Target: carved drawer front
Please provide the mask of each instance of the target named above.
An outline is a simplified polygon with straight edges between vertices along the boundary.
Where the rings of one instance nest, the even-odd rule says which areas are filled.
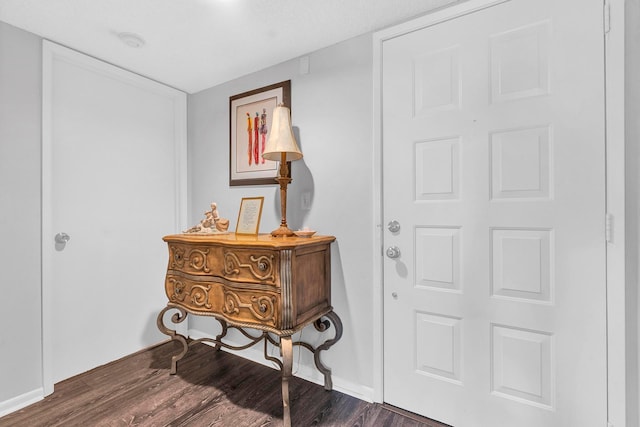
[[[231,248],[219,246],[199,246],[175,244],[169,244],[170,254],[169,269],[181,271],[189,274],[222,277],[233,281],[277,285],[277,268],[279,264],[277,251],[240,248]]]
[[[195,311],[212,312],[221,304],[216,302],[215,290],[220,284],[203,281],[194,281],[178,276],[167,274],[165,282],[165,290],[170,302],[176,303]]]
[[[278,293],[259,289],[243,290],[234,288],[217,282],[193,280],[177,275],[168,274],[165,283],[166,294],[170,301],[193,311],[221,315],[232,321],[251,323],[270,326],[277,328],[280,326],[280,297]]]
[[[249,291],[230,289],[223,286],[223,291],[224,305],[221,312],[228,319],[240,322],[255,323],[280,328],[280,302],[279,295],[275,293],[264,291]]]
[[[219,263],[212,256],[212,247],[171,244],[169,247],[170,254],[169,261],[169,269],[181,271],[187,273],[199,275],[220,275],[220,268]]]
[[[277,285],[277,270],[279,266],[278,255],[277,251],[249,249],[236,249],[226,248],[223,250],[224,268],[224,277],[230,280],[253,283],[257,282]]]

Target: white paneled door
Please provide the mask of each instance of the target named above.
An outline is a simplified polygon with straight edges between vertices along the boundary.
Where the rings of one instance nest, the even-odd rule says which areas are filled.
[[[511,0],[485,7],[383,39],[382,44],[382,144],[384,215],[384,401],[458,427],[605,426],[607,417],[605,279],[604,58],[602,2],[577,0]],[[387,224],[395,220],[400,228],[393,232]]]
[[[156,314],[167,304],[163,286],[167,250],[161,236],[178,231],[184,217],[186,174],[186,94],[63,47],[45,41],[44,49],[43,138],[43,324],[45,392],[51,392],[54,383],[159,342],[163,339],[155,324]],[[71,237],[65,242],[64,234]]]

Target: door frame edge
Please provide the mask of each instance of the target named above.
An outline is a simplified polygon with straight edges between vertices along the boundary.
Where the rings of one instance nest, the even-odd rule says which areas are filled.
[[[606,213],[612,217],[615,224],[612,235],[606,245],[606,305],[607,317],[606,321],[607,351],[607,415],[609,425],[624,426],[628,424],[627,407],[633,397],[627,394],[627,358],[634,356],[635,352],[627,346],[627,322],[626,291],[627,281],[634,279],[626,275],[626,245],[637,243],[637,238],[627,241],[631,236],[627,236],[626,198],[625,130],[625,0],[606,0],[602,6],[608,10],[609,31],[604,37],[605,94],[606,208]]]
[[[53,314],[50,280],[52,268],[52,259],[50,252],[45,250],[50,241],[46,236],[50,237],[53,231],[52,224],[52,201],[51,197],[52,191],[52,142],[51,138],[52,118],[51,110],[52,106],[52,64],[56,45],[44,39],[42,45],[42,104],[41,167],[41,264],[41,318],[42,362],[43,396],[49,395],[54,392],[53,373],[53,335],[51,330],[53,326],[52,318]]]

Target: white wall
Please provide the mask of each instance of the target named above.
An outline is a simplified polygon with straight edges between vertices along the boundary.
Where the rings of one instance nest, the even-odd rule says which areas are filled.
[[[212,201],[217,201],[221,216],[229,218],[234,230],[241,198],[249,196],[265,196],[265,204],[260,231],[269,232],[279,224],[279,189],[276,185],[262,186],[229,187],[228,178],[229,156],[229,96],[290,79],[292,90],[292,122],[305,158],[292,164],[292,183],[289,187],[287,217],[291,229],[308,226],[323,234],[335,235],[337,239],[332,251],[332,302],[344,325],[343,339],[321,357],[332,368],[335,388],[370,399],[373,384],[372,371],[372,265],[371,258],[373,241],[372,180],[372,42],[370,34],[309,54],[310,74],[299,75],[299,60],[290,61],[189,96],[189,124],[190,220],[195,225]],[[212,319],[196,319],[190,323],[190,328],[202,332],[218,331]],[[308,212],[301,209],[301,192],[311,192],[313,204]],[[308,354],[302,354],[300,372],[308,372],[313,364]],[[304,331],[305,339],[317,340],[313,327]]]
[[[0,270],[2,274],[0,285],[0,310],[4,325],[0,330],[0,414],[6,401],[28,395],[42,387],[41,354],[41,302],[40,283],[41,265],[40,242],[40,199],[41,67],[41,38],[0,22],[0,238]]]

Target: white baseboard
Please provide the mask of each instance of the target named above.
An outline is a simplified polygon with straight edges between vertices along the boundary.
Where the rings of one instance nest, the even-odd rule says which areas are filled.
[[[333,389],[340,392],[367,402],[373,402],[373,388],[364,386],[334,375],[332,374]],[[303,363],[296,357],[299,347],[294,348],[294,358],[293,375],[316,384],[324,385],[324,377],[316,368],[314,363]],[[263,348],[260,343],[255,346],[241,351],[228,350],[223,348],[223,350],[268,367],[275,369],[279,369],[274,363],[264,359]],[[193,339],[209,338],[213,338],[213,335],[194,329],[189,329],[189,337]],[[232,339],[225,338],[225,342],[236,347],[244,344],[247,342],[236,342]],[[301,349],[301,351],[309,353],[307,350]]]
[[[21,395],[2,402],[0,402],[0,417],[19,410],[27,406],[37,402],[44,398],[44,392],[43,388],[40,388]]]

